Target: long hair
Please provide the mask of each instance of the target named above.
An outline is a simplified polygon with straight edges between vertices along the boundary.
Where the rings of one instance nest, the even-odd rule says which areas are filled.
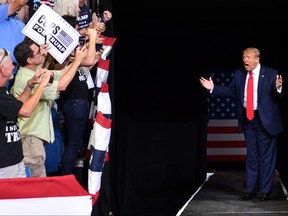
[[[79,0],[58,0],[57,2],[56,0],[54,7],[53,6],[54,11],[58,13],[60,16],[67,15],[78,17],[79,13]]]

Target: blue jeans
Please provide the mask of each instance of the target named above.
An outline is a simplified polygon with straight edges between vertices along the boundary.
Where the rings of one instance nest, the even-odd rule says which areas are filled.
[[[89,130],[87,126],[90,108],[88,100],[67,100],[61,108],[64,118],[64,143],[65,147],[64,152],[62,159],[61,170],[61,174],[64,175],[72,174],[74,169],[75,164],[77,160],[77,155],[81,148],[86,146],[88,130]]]

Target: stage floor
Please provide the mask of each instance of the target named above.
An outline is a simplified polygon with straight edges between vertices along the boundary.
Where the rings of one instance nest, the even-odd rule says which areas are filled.
[[[245,192],[245,185],[246,180],[245,171],[241,170],[218,170],[207,173],[207,179],[194,195],[192,196],[178,213],[177,216],[189,216],[193,215],[198,216],[204,215],[223,216],[246,216],[250,215],[261,216],[267,215],[280,216],[288,215],[288,209],[287,192],[277,171],[275,171],[275,176],[273,190],[271,196],[271,200],[267,201],[259,201],[257,198],[249,201],[238,201],[239,197]]]

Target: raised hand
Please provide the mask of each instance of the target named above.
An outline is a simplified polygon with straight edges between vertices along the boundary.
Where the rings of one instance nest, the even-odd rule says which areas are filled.
[[[82,61],[85,57],[88,51],[87,47],[85,46],[79,47],[79,45],[76,49],[74,62],[75,61],[79,61],[81,63]]]
[[[212,79],[213,78],[209,77],[209,80],[205,79],[206,78],[201,77],[199,80],[203,87],[210,91],[211,90],[214,88],[214,84]]]
[[[281,88],[283,83],[282,76],[281,75],[277,75],[276,78],[276,86],[277,90],[281,90],[279,89]]]

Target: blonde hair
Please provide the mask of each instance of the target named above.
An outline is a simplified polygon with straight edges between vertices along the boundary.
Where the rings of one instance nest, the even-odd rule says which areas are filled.
[[[55,3],[53,8],[55,12],[57,12],[60,16],[67,15],[78,17],[79,13],[79,0],[57,0]]]
[[[6,4],[6,0],[0,0],[0,5],[2,5]]]
[[[260,53],[259,49],[258,49],[254,47],[247,47],[249,48],[245,48],[242,53],[242,54],[247,53],[254,53],[254,56],[260,58]]]
[[[9,57],[10,55],[10,53],[7,49],[3,48],[0,47],[0,61],[5,55],[5,49]]]
[[[4,57],[5,53],[4,49],[2,48],[0,48],[0,60]]]

